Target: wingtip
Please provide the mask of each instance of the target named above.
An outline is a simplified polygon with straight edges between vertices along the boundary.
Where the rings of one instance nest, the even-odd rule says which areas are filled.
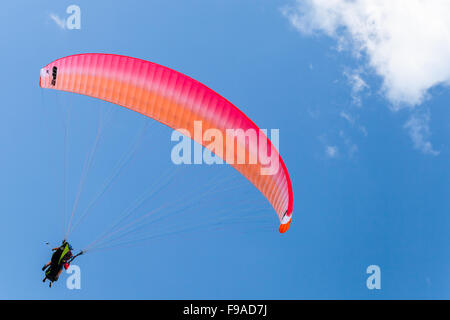
[[[280,223],[279,231],[280,233],[284,233],[289,229],[291,222],[291,221],[290,219],[287,223],[281,224]]]

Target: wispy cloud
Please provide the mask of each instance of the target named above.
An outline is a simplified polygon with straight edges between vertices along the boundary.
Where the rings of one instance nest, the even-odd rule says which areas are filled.
[[[336,146],[326,146],[325,148],[325,152],[328,157],[330,158],[334,158],[338,156],[338,147]]]
[[[360,95],[364,90],[369,88],[369,87],[366,82],[362,79],[361,74],[362,71],[358,69],[359,70],[352,70],[351,72],[345,71],[344,74],[346,77],[352,89],[352,102],[357,106],[361,106],[362,104],[361,98]]]
[[[66,27],[66,21],[64,19],[60,18],[59,17],[59,16],[53,13],[50,13],[49,15],[50,19],[54,21],[58,27],[62,28],[60,29],[65,29]]]
[[[429,141],[430,133],[429,127],[430,116],[428,111],[423,113],[416,113],[412,114],[408,121],[405,123],[404,128],[407,129],[412,140],[415,148],[421,151],[426,154],[437,156],[440,152],[433,149],[431,142]]]
[[[344,118],[352,127],[356,127],[364,136],[367,136],[368,134],[367,129],[362,125],[356,123],[356,119],[350,113],[343,111],[340,112],[340,117]]]
[[[368,134],[368,132],[365,126],[361,125],[358,125],[358,129],[361,131],[364,136],[367,136]]]
[[[340,114],[340,116],[346,120],[352,125],[356,122],[355,121],[351,115],[343,111]]]
[[[358,151],[358,146],[354,143],[353,143],[352,139],[345,134],[343,130],[340,130],[339,135],[343,142],[346,147],[348,154],[349,158],[353,158],[354,154]]]
[[[450,83],[450,43],[449,39],[450,21],[450,2],[445,0],[408,0],[406,5],[403,1],[382,0],[378,1],[356,0],[352,1],[336,0],[297,0],[295,6],[285,7],[282,11],[294,27],[303,33],[309,34],[321,32],[337,40],[339,49],[351,49],[359,57],[364,57],[367,62],[366,66],[374,70],[383,80],[383,91],[395,108],[420,104],[427,95],[427,90],[436,85]]]
[[[282,13],[299,32],[309,35],[322,33],[336,40],[338,51],[350,50],[360,64],[354,71],[344,73],[352,87],[353,104],[361,105],[361,92],[369,87],[361,76],[362,72],[372,71],[382,79],[381,92],[388,100],[393,111],[407,107],[411,108],[422,104],[429,96],[429,89],[438,85],[450,86],[450,0],[408,0],[406,5],[404,1],[380,0],[376,1],[354,0],[293,0],[293,6],[282,8]],[[413,113],[404,127],[411,137],[415,148],[427,154],[438,155],[438,151],[434,150],[429,139],[429,113],[423,114]],[[346,114],[340,115],[351,123],[351,118]],[[367,134],[365,127],[360,127],[361,132]]]
[[[328,134],[323,134],[318,137],[320,142],[323,144],[326,157],[332,159],[337,158],[348,159],[352,159],[358,150],[358,146],[354,143],[350,137],[345,134],[343,130],[339,130],[338,134],[332,135],[331,138]]]

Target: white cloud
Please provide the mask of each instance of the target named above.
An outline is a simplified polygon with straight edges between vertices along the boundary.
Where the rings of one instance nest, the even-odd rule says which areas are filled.
[[[53,13],[50,13],[49,17],[56,23],[56,25],[62,29],[65,29],[66,27],[66,21],[64,19],[57,17],[59,16]]]
[[[360,75],[362,71],[360,70],[353,70],[350,72],[345,71],[344,74],[347,78],[352,88],[352,100],[354,105],[361,106],[361,103],[362,104],[360,95],[362,91],[363,91],[368,88],[369,88],[365,81],[362,79]]]
[[[368,135],[368,132],[365,126],[361,125],[359,125],[358,128],[362,133],[365,137],[366,136]]]
[[[429,154],[437,156],[440,152],[433,149],[431,142],[428,140],[430,136],[429,125],[430,117],[429,112],[420,114],[418,113],[413,114],[409,119],[403,127],[408,130],[412,140],[415,148],[421,151],[426,154]]]
[[[381,0],[375,1],[353,0],[297,0],[295,6],[282,9],[283,13],[290,21],[293,26],[303,33],[310,34],[321,32],[336,39],[338,43],[338,49],[352,49],[356,56],[367,58],[367,65],[383,79],[383,92],[395,108],[418,105],[426,98],[428,89],[439,84],[450,85],[450,0]]]
[[[333,158],[337,157],[338,153],[338,147],[334,146],[326,146],[325,151],[327,156],[331,158]]]
[[[347,149],[348,155],[351,159],[358,150],[358,146],[354,143],[352,141],[341,129],[339,132],[339,135],[343,141]]]
[[[351,115],[343,111],[340,114],[340,116],[346,120],[352,125],[356,122],[355,121]]]
[[[357,124],[355,119],[352,115],[347,112],[343,111],[340,112],[340,117],[344,118],[352,127],[356,127],[364,136],[367,136],[368,134],[367,130],[365,127],[365,126]]]

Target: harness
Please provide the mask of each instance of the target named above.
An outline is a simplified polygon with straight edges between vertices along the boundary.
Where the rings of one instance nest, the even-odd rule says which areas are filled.
[[[70,251],[69,247],[70,246],[66,243],[64,248],[60,256],[58,263],[59,266],[61,262],[67,253]]]

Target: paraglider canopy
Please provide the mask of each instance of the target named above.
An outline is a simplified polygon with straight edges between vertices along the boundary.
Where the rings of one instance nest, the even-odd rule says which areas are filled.
[[[54,61],[41,69],[39,83],[41,87],[86,95],[107,101],[127,108],[147,116],[183,133],[190,132],[190,137],[214,153],[237,170],[262,192],[276,212],[280,221],[279,231],[283,233],[287,231],[291,223],[293,207],[293,195],[291,181],[286,167],[276,148],[258,126],[247,117],[244,113],[223,97],[198,81],[171,69],[148,61],[114,54],[91,53],[68,56]],[[256,139],[236,139],[236,150],[243,150],[249,154],[259,153],[261,149],[266,150],[272,160],[277,161],[276,170],[267,173],[267,165],[258,156],[256,163],[239,163],[236,153],[229,157],[224,147],[218,150],[194,135],[194,121],[201,121],[204,130],[211,129],[219,130],[225,137],[234,139],[229,130],[257,131]]]

